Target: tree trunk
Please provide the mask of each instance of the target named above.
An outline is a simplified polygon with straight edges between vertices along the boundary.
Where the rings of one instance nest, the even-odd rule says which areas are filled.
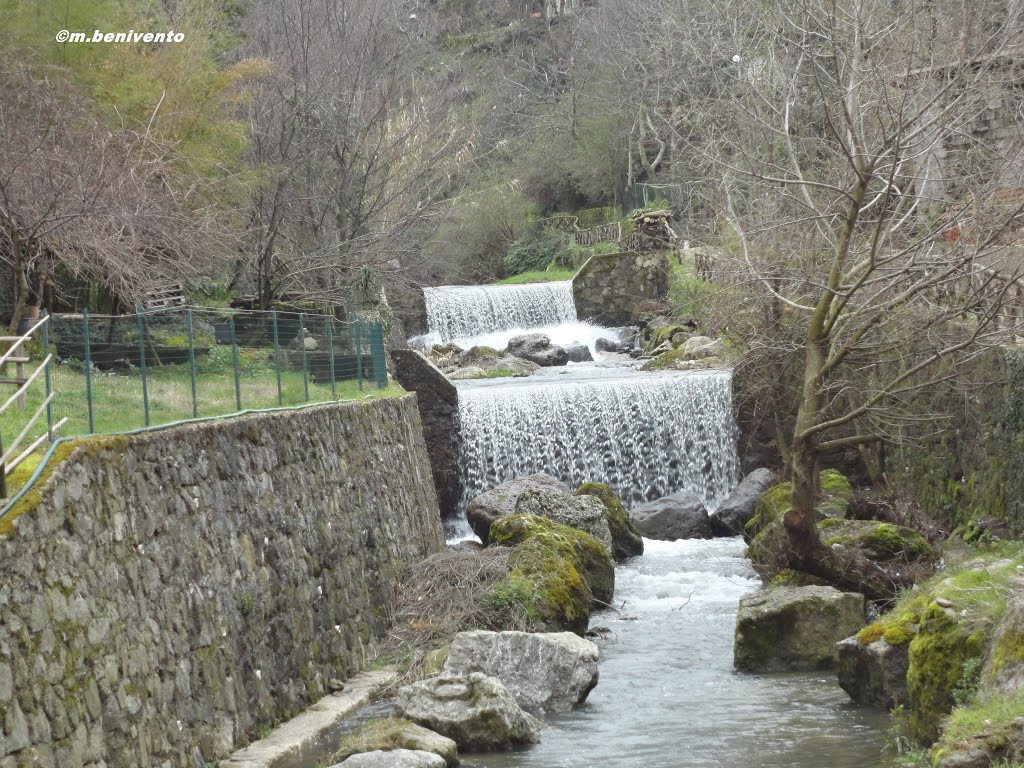
[[[824,404],[821,388],[821,372],[826,359],[826,349],[823,340],[815,335],[812,329],[806,342],[805,353],[804,379],[801,401],[797,415],[790,459],[790,471],[792,487],[791,508],[786,514],[783,521],[789,537],[791,546],[791,560],[794,567],[800,570],[810,570],[816,554],[821,547],[816,525],[815,512],[819,490],[818,467],[818,452],[816,434],[806,435],[806,430],[817,422]]]
[[[15,300],[12,312],[12,316],[7,335],[15,336],[22,314],[27,306],[30,290],[30,285],[28,279],[28,264],[22,240],[17,236],[17,232],[13,232],[11,237],[12,243],[13,267],[16,281],[15,290]]]

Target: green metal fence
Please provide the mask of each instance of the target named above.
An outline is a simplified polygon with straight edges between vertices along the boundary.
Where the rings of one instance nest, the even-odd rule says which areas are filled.
[[[48,387],[29,392],[25,410],[6,414],[0,429],[0,438],[20,433],[19,412],[27,417],[51,390],[54,394],[44,422],[33,428],[41,434],[66,417],[60,436],[124,431],[189,419],[227,415],[244,410],[281,407],[356,398],[388,385],[382,325],[378,322],[343,322],[326,315],[283,312],[229,311],[220,309],[180,308],[137,311],[134,315],[100,316],[88,313],[52,315],[46,337],[31,356],[39,360],[46,358],[45,347],[56,356],[50,367]]]

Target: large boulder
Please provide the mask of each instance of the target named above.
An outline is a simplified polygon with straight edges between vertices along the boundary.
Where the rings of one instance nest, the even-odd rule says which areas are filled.
[[[488,540],[490,525],[499,518],[516,513],[516,505],[520,496],[528,490],[545,489],[553,489],[569,493],[569,488],[552,476],[542,473],[538,473],[507,481],[476,497],[469,503],[466,514],[467,519],[474,532],[485,544]]]
[[[497,520],[490,528],[489,545],[514,547],[509,560],[511,567],[506,580],[492,591],[496,599],[519,602],[521,611],[541,623],[549,631],[567,630],[582,635],[588,628],[591,604],[609,605],[613,597],[615,574],[612,560],[604,546],[590,534],[541,517],[530,515],[512,515]]]
[[[463,676],[477,672],[499,679],[523,709],[534,715],[569,710],[582,703],[598,682],[598,649],[595,644],[570,632],[553,633],[495,632],[477,630],[459,633],[451,645],[440,675]]]
[[[466,676],[440,676],[419,681],[399,689],[395,703],[397,711],[401,716],[454,740],[461,751],[480,752],[494,751],[536,743],[540,740],[541,723],[521,708],[500,680],[475,671]]]
[[[910,666],[907,644],[890,644],[881,636],[871,642],[866,642],[857,636],[851,636],[839,642],[836,647],[838,683],[856,704],[888,709],[908,704],[907,683],[907,673]]]
[[[541,333],[531,333],[513,337],[508,342],[506,353],[532,362],[544,367],[563,366],[569,362],[569,356],[565,349],[553,344],[549,336]]]
[[[657,540],[700,539],[712,538],[713,534],[709,514],[705,506],[696,496],[684,491],[679,492],[635,507],[628,513],[635,527],[644,537]]]
[[[604,506],[612,540],[612,556],[618,562],[643,553],[644,549],[642,536],[631,520],[622,503],[607,484],[590,482],[582,485],[575,491],[576,496],[587,495],[595,497],[601,501]]]
[[[585,362],[593,362],[593,357],[589,347],[578,342],[572,342],[564,347],[569,362],[574,362],[578,363]]]
[[[774,475],[769,469],[759,468],[748,474],[711,516],[711,526],[715,537],[725,537],[743,535],[745,525],[754,517],[758,501],[762,494],[774,483]]]
[[[591,534],[603,545],[608,553],[612,555],[612,538],[604,504],[597,498],[589,495],[575,496],[565,491],[553,488],[535,487],[526,490],[520,494],[515,506],[515,513],[540,516]]]
[[[354,755],[364,753],[407,751],[431,753],[441,758],[441,765],[453,766],[458,764],[457,745],[453,740],[407,720],[396,718],[389,718],[378,720],[371,720],[354,732],[342,738],[337,751],[334,756],[335,761],[341,762]]]
[[[858,593],[845,593],[824,585],[800,587],[780,587],[747,594],[741,598],[737,618],[734,648],[734,665],[739,671],[754,672],[814,671],[835,668],[835,644],[856,632],[864,624],[864,596]]]
[[[449,764],[441,757],[433,752],[400,748],[386,751],[381,750],[355,754],[330,768],[445,768]]]
[[[683,354],[690,359],[704,359],[714,357],[722,358],[726,353],[726,349],[724,344],[721,340],[703,336],[693,336],[686,340],[682,347]]]

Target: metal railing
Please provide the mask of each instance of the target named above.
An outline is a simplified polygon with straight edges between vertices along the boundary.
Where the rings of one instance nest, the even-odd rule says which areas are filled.
[[[43,318],[26,336],[9,339],[16,345],[5,353],[5,362],[23,366],[15,377],[25,381],[0,412],[20,401],[21,409],[4,413],[0,421],[0,446],[8,445],[6,455],[28,440],[28,447],[0,472],[1,478],[61,428],[64,436],[119,432],[194,419],[227,416],[246,410],[295,407],[306,404],[356,398],[389,384],[382,325],[379,321],[340,321],[332,316],[312,313],[241,311],[195,307],[177,307],[145,310],[140,307],[131,315],[59,314]],[[41,351],[34,363],[17,349],[24,349],[34,340]],[[0,487],[0,499],[8,491]]]
[[[0,357],[0,384],[14,385],[14,392],[0,404],[0,424],[14,423],[12,416],[4,416],[13,405],[21,412],[27,411],[28,395],[34,384],[44,386],[40,404],[27,417],[14,438],[5,445],[4,434],[0,430],[0,499],[7,496],[7,476],[13,471],[46,440],[52,441],[55,431],[66,423],[66,418],[54,423],[52,409],[54,394],[52,390],[52,373],[53,355],[48,352],[48,334],[50,317],[45,315],[22,336],[0,337],[0,343],[10,344],[8,348]],[[32,363],[29,347],[37,333],[41,338],[41,348],[45,356],[30,375],[25,370]],[[28,446],[23,448],[24,443],[45,411],[47,415],[47,428],[43,434],[33,439]],[[11,366],[15,368],[13,377],[7,375]]]

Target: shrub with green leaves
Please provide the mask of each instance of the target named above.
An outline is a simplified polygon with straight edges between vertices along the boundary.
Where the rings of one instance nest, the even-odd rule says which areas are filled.
[[[550,266],[561,268],[575,268],[579,263],[581,252],[571,235],[550,230],[540,230],[515,241],[504,258],[504,267],[507,275],[515,275],[530,271],[544,271]]]

